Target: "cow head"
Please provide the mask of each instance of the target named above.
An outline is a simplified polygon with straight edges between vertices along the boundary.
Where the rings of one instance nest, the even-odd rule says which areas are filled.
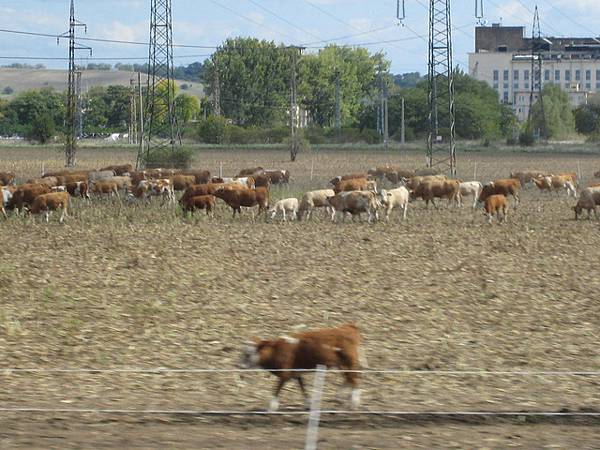
[[[261,340],[257,338],[253,338],[252,340],[245,343],[242,350],[242,354],[240,364],[242,368],[246,369],[259,368],[262,360],[268,359],[273,350],[271,341]]]
[[[340,182],[341,180],[341,176],[337,176],[332,179],[331,179],[329,183],[334,186]]]

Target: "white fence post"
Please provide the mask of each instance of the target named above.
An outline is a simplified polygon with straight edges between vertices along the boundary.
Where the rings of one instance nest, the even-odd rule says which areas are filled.
[[[314,175],[314,159],[313,159],[311,164],[310,179],[312,181],[313,181]]]
[[[320,406],[322,393],[324,385],[326,372],[326,367],[322,365],[318,365],[316,369],[313,386],[313,391],[311,400],[309,420],[308,424],[305,447],[305,450],[317,450],[318,432],[320,418],[321,408]]]
[[[223,162],[220,162],[219,169],[219,178],[222,178],[223,176]]]
[[[473,180],[476,181],[477,179],[477,162],[475,162],[474,165],[474,171]]]

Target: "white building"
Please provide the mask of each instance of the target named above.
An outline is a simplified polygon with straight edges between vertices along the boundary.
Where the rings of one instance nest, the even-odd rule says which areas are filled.
[[[532,60],[531,51],[532,39],[524,36],[525,27],[504,27],[494,23],[491,27],[476,27],[475,53],[469,53],[469,72],[472,77],[486,82],[497,91],[500,101],[512,105],[519,120],[526,120],[529,111],[532,76]],[[553,38],[549,37],[535,42],[542,49],[542,84],[553,83],[568,93],[572,106],[576,107],[587,102],[588,95],[600,92],[600,40],[593,38]],[[534,103],[538,99],[535,94]]]

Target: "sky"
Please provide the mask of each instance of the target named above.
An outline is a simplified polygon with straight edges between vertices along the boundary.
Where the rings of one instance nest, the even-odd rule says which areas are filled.
[[[172,0],[174,43],[179,44],[214,47],[229,37],[248,36],[271,40],[279,43],[317,47],[333,43],[348,45],[362,44],[374,52],[383,51],[390,61],[392,73],[427,72],[427,54],[428,0],[405,0],[406,18],[401,22],[396,19],[396,0]],[[147,42],[149,35],[150,0],[76,0],[76,16],[88,25],[87,35],[79,28],[79,35],[94,38]],[[0,0],[0,28],[57,35],[68,30],[69,0]],[[542,34],[549,36],[599,36],[596,25],[600,20],[600,0],[537,0],[540,11]],[[67,68],[66,60],[43,60],[34,58],[63,58],[67,56],[67,40],[61,40],[59,46],[54,38],[19,35],[0,32],[0,65],[20,62],[33,64],[40,63],[50,68]],[[475,0],[452,0],[454,64],[468,70],[468,52],[474,49],[475,9]],[[484,20],[489,24],[500,21],[503,25],[524,25],[530,34],[535,2],[524,0],[478,0],[484,3]],[[99,60],[87,59],[88,52],[79,52],[82,65],[91,62],[147,62],[147,46],[80,41],[93,47],[93,58],[108,58]],[[195,61],[203,61],[211,52],[211,48],[195,48],[175,47],[176,65],[186,65]],[[306,50],[316,52],[317,48]],[[16,57],[31,59],[12,59]]]

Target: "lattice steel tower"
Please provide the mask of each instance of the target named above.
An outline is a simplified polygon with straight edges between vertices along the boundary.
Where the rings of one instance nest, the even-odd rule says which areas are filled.
[[[76,155],[78,131],[78,118],[80,103],[78,89],[78,80],[77,69],[75,61],[75,54],[77,50],[88,50],[92,55],[92,48],[81,45],[76,42],[76,31],[77,27],[84,27],[85,32],[87,32],[87,25],[75,19],[75,11],[74,0],[70,1],[70,22],[69,31],[61,35],[56,41],[60,41],[60,37],[68,37],[69,41],[69,62],[68,77],[66,115],[65,132],[65,143],[66,167],[74,167],[76,164]]]
[[[542,52],[547,42],[542,38],[539,17],[538,8],[536,4],[535,8],[532,31],[531,48],[531,81],[528,118],[527,123],[530,131],[534,132],[531,121],[534,102],[537,93],[537,100],[540,104],[539,131],[539,137],[544,140],[548,138],[546,121],[543,98],[542,85],[542,75],[543,57]]]
[[[455,114],[452,51],[450,0],[430,0],[429,15],[429,47],[428,70],[429,97],[428,101],[429,111],[428,119],[429,129],[427,147],[427,162],[429,167],[438,167],[444,171],[449,171],[452,175],[456,174]]]
[[[144,134],[138,155],[137,166],[147,166],[146,161],[151,153],[170,149],[174,153],[177,146],[181,144],[180,134],[176,116],[175,104],[173,54],[172,15],[171,0],[151,0],[150,41],[147,92],[145,106],[145,119]]]

